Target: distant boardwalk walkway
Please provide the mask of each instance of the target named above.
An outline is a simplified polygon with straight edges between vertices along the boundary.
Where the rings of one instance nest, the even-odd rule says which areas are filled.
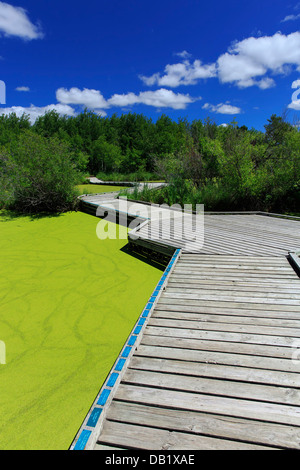
[[[254,213],[245,214],[215,214],[205,213],[204,232],[204,244],[188,239],[189,233],[188,229],[182,234],[180,213],[157,206],[116,199],[117,193],[83,196],[81,202],[95,213],[98,207],[108,208],[112,212],[117,211],[126,212],[134,216],[148,218],[151,214],[154,220],[150,220],[148,224],[140,226],[134,233],[142,241],[157,242],[161,244],[176,246],[184,251],[208,254],[218,254],[267,256],[265,255],[280,256],[300,249],[300,220],[293,220],[262,215]],[[168,240],[160,234],[164,218],[166,219],[170,216],[174,218],[174,228]],[[184,221],[192,234],[193,225],[197,220],[197,216],[184,214]],[[178,230],[176,233],[176,222],[180,221]],[[162,214],[162,218],[157,217],[158,212]]]
[[[300,222],[252,214],[246,215],[205,215],[204,244],[191,250],[185,239],[172,236],[170,241],[161,239],[158,231],[153,230],[149,240],[149,226],[158,222],[151,220],[135,231],[135,242],[170,244],[178,248],[167,271],[145,310],[143,326],[137,332],[136,327],[118,361],[126,357],[122,371],[116,366],[101,390],[88,416],[73,443],[73,447],[99,450],[110,449],[186,450],[208,449],[300,449],[300,279],[288,259],[288,253],[300,251]],[[108,203],[102,197],[100,201],[84,198],[85,202],[99,205]],[[117,212],[119,202],[111,199]]]

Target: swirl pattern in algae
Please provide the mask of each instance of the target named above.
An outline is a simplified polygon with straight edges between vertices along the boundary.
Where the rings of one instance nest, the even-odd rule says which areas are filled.
[[[99,240],[96,235],[96,226],[99,220],[81,212],[73,212],[54,217],[14,217],[2,212],[0,219],[0,247],[1,265],[0,288],[0,340],[4,341],[6,349],[6,364],[0,364],[0,449],[67,449],[81,424],[132,328],[162,274],[160,270],[126,253],[122,249],[127,243],[127,239]],[[127,228],[119,227],[124,232]]]

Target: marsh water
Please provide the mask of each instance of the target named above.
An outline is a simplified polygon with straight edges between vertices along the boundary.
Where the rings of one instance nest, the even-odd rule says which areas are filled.
[[[6,364],[0,364],[0,449],[67,449],[81,424],[124,343],[160,277],[161,270],[127,253],[125,248],[127,243],[126,239],[99,240],[96,235],[97,218],[80,212],[73,212],[51,217],[16,217],[2,211],[0,218],[0,249],[1,265],[0,288],[0,339],[6,350]],[[128,228],[118,227],[123,231]]]

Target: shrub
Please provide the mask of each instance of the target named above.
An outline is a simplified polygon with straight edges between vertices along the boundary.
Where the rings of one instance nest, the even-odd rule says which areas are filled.
[[[6,207],[25,213],[56,212],[63,212],[75,209],[78,193],[74,187],[78,183],[79,173],[72,161],[72,156],[67,145],[61,142],[56,138],[46,138],[27,130],[14,142],[0,151],[0,202]]]

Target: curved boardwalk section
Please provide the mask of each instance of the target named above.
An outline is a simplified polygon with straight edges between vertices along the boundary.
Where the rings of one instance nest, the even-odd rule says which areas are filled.
[[[153,306],[139,341],[133,350],[104,414],[93,440],[82,447],[96,450],[117,449],[179,450],[216,449],[300,449],[300,280],[287,255],[289,251],[297,251],[300,247],[299,222],[259,215],[205,215],[205,234],[203,246],[190,251],[185,239],[172,236],[170,240],[162,240],[159,230],[148,231],[158,221],[151,218],[134,231],[133,243],[146,242],[176,245],[181,251]]]

